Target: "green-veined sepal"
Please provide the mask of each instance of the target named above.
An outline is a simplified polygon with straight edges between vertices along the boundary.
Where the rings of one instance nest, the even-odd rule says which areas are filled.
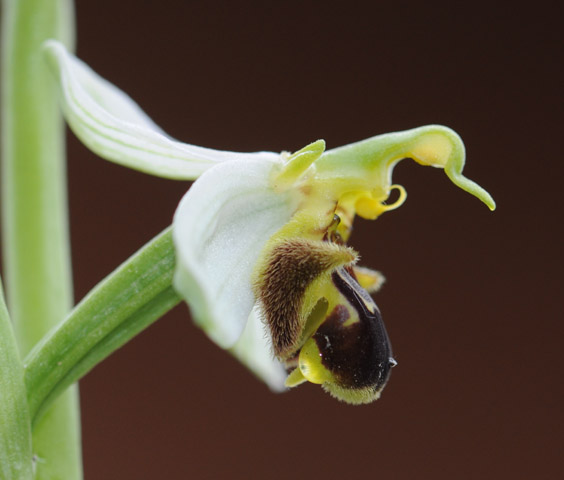
[[[62,107],[66,120],[73,131],[84,144],[101,157],[124,166],[156,176],[181,180],[193,180],[214,165],[229,160],[274,157],[279,155],[269,152],[243,153],[215,150],[188,144],[175,140],[162,131],[127,94],[97,74],[87,65],[67,51],[61,43],[51,39],[45,43],[44,50],[59,87]]]

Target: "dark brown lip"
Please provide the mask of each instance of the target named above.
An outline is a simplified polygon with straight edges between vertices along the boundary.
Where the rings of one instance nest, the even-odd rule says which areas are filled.
[[[359,321],[345,326],[345,322],[350,318],[349,307],[342,305],[337,305],[313,336],[321,354],[323,365],[332,372],[338,384],[344,387],[356,389],[369,387],[379,391],[384,386],[390,375],[391,369],[396,363],[393,357],[391,345],[379,309],[369,296],[349,273],[343,268],[339,268],[332,275],[332,281],[358,315]],[[368,302],[372,309],[366,308]]]

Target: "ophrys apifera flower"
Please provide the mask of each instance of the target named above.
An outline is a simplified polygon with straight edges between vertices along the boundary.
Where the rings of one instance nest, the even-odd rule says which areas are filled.
[[[174,234],[178,254],[177,289],[182,292],[202,326],[216,342],[227,348],[235,343],[247,325],[265,323],[269,332],[267,346],[258,344],[250,350],[270,350],[289,373],[285,383],[289,387],[307,381],[320,384],[335,396],[351,403],[367,403],[377,398],[395,362],[380,312],[367,290],[375,291],[382,281],[380,273],[356,267],[358,253],[346,245],[355,215],[371,219],[402,204],[406,196],[402,187],[391,183],[392,169],[401,159],[412,158],[421,164],[442,167],[456,184],[476,195],[493,208],[491,197],[478,186],[461,175],[464,159],[464,147],[458,136],[446,127],[428,126],[403,132],[380,136],[334,150],[324,151],[324,141],[318,141],[291,155],[283,153],[277,157],[227,162],[205,172],[184,197],[175,215]],[[399,197],[393,204],[386,203],[394,189],[399,190]]]
[[[406,196],[403,187],[391,183],[392,168],[403,158],[411,158],[420,164],[442,168],[456,185],[480,198],[493,210],[494,202],[486,191],[462,175],[465,157],[464,146],[456,133],[445,127],[433,125],[367,139],[357,143],[327,151],[321,139],[292,154],[269,152],[248,153],[221,152],[176,142],[159,130],[131,100],[53,42],[46,48],[62,86],[64,110],[71,127],[84,142],[103,157],[152,174],[181,179],[197,179],[181,201],[174,216],[173,233],[176,250],[175,288],[186,299],[196,323],[222,348],[228,349],[276,391],[308,381],[321,385],[337,398],[352,403],[366,403],[377,399],[395,363],[380,312],[370,295],[384,280],[378,272],[357,266],[358,253],[347,245],[355,215],[372,220],[403,203]],[[400,192],[396,201],[388,203],[393,190]]]

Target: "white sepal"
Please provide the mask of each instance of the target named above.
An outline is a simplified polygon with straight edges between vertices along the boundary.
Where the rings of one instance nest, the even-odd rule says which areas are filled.
[[[255,303],[251,280],[253,269],[265,244],[273,234],[289,221],[296,208],[296,200],[289,194],[275,193],[269,186],[271,171],[281,161],[274,161],[269,157],[252,160],[236,160],[220,164],[204,173],[183,197],[176,211],[173,222],[173,236],[177,258],[174,285],[176,289],[189,305],[194,319],[221,348],[233,347],[241,335]]]
[[[252,310],[244,330],[241,336],[235,345],[229,350],[233,355],[259,378],[268,385],[270,389],[276,392],[286,391],[285,382],[287,375],[284,367],[274,356],[272,352],[272,345],[266,325],[263,322],[257,307]]]
[[[215,150],[183,143],[173,139],[163,132],[141,109],[127,94],[95,73],[91,68],[68,52],[62,44],[53,40],[48,40],[44,47],[49,63],[55,74],[61,93],[62,108],[69,126],[81,141],[95,153],[105,159],[139,171],[161,177],[183,180],[193,180],[209,168],[226,160],[253,158],[267,156],[278,157],[272,152],[241,153]]]

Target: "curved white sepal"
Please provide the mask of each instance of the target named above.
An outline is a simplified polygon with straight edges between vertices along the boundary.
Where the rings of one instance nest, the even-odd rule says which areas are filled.
[[[267,157],[259,160],[237,160],[220,164],[204,173],[193,185],[180,202],[173,219],[173,237],[177,256],[174,286],[179,293],[188,303],[195,320],[221,348],[231,348],[240,337],[255,302],[251,278],[254,267],[265,244],[272,235],[288,222],[296,207],[295,202],[289,194],[276,193],[268,186],[272,168],[278,163]]]
[[[286,390],[285,383],[287,375],[285,369],[281,363],[275,359],[272,350],[272,345],[267,332],[266,326],[262,321],[257,306],[252,310],[244,330],[241,336],[235,345],[229,350],[233,355],[259,378],[267,384],[272,391],[279,392]]]
[[[255,158],[259,156],[271,156],[275,159],[278,155],[270,152],[242,153],[214,150],[183,143],[173,139],[164,133],[141,109],[128,95],[98,75],[84,63],[69,53],[61,43],[50,39],[44,46],[48,61],[54,72],[61,92],[62,105],[66,120],[77,137],[90,149],[103,158],[130,168],[161,177],[183,180],[193,180],[209,168],[221,162],[234,159]]]

